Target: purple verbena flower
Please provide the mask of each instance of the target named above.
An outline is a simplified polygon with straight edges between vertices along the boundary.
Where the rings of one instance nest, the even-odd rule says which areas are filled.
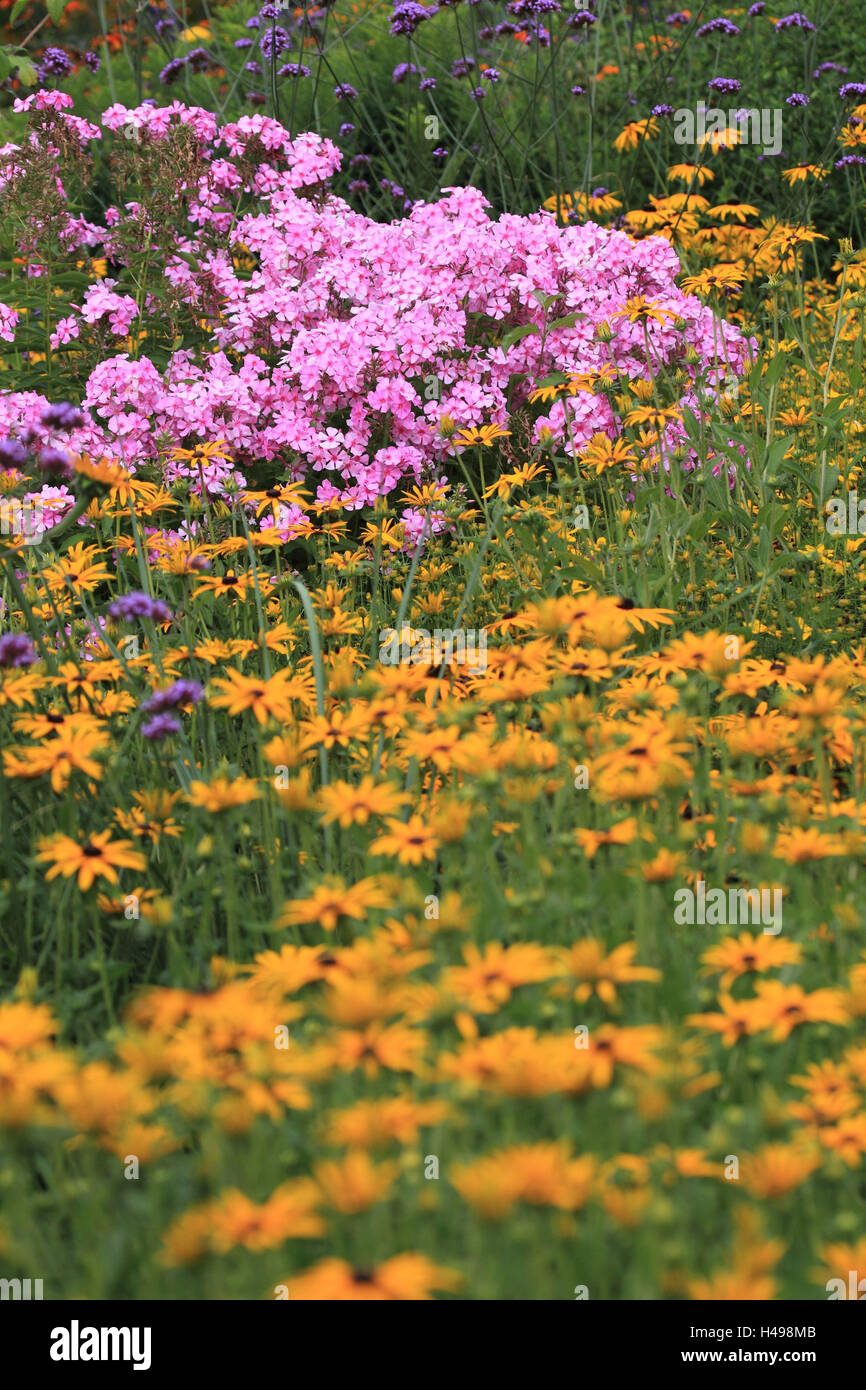
[[[196,681],[186,678],[181,678],[166,688],[155,692],[141,704],[141,709],[144,714],[159,714],[171,709],[200,702],[204,695],[204,688]]]
[[[816,26],[812,23],[800,12],[794,12],[791,14],[783,17],[776,22],[775,27],[777,32],[790,28],[798,27],[808,32],[815,32]]]
[[[30,638],[25,633],[9,632],[0,636],[0,666],[7,668],[21,668],[35,663],[38,659],[36,651]]]
[[[539,15],[545,13],[559,12],[562,7],[558,0],[510,0],[507,9],[508,13],[521,17],[528,15]]]
[[[179,733],[182,727],[180,722],[174,715],[166,713],[156,715],[153,719],[142,725],[141,732],[144,737],[152,742],[159,742],[172,735]]]
[[[42,412],[40,418],[41,424],[47,428],[71,430],[81,427],[85,422],[85,418],[80,409],[68,402],[58,402],[49,405]]]
[[[22,443],[17,439],[9,437],[0,440],[0,468],[6,469],[21,468],[27,460],[27,451]]]
[[[185,65],[185,60],[180,58],[174,58],[159,72],[159,79],[160,83],[167,86],[173,84],[177,79],[183,70]]]
[[[37,465],[41,471],[49,475],[71,478],[74,473],[71,458],[65,451],[52,447],[46,447],[40,450],[36,458]]]
[[[272,64],[278,55],[283,51],[292,47],[292,41],[287,31],[279,26],[267,30],[261,37],[259,47],[263,57]]]
[[[191,71],[195,73],[205,72],[214,65],[214,61],[210,54],[203,48],[197,48],[188,53],[186,61]]]
[[[71,70],[73,65],[72,60],[63,49],[52,46],[44,50],[38,72],[41,79],[48,76],[61,77],[66,76]]]
[[[152,598],[142,591],[132,591],[119,597],[108,607],[109,616],[115,620],[130,621],[137,618],[142,618],[157,622],[168,622],[171,617],[170,609],[163,601]]]
[[[718,33],[730,36],[736,36],[740,34],[739,28],[729,20],[723,17],[718,17],[699,27],[695,32],[697,37],[701,37],[712,34]]]
[[[390,26],[390,32],[394,35],[412,35],[420,24],[429,19],[437,13],[437,6],[428,7],[411,0],[401,0],[395,4]]]

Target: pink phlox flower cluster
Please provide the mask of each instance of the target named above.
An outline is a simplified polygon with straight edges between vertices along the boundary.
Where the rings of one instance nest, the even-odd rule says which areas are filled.
[[[639,241],[592,224],[563,228],[547,213],[493,217],[484,196],[475,188],[447,188],[436,203],[415,205],[407,217],[388,224],[373,222],[327,191],[327,181],[341,163],[337,146],[313,132],[294,137],[273,118],[256,113],[219,128],[211,113],[175,102],[169,108],[110,106],[101,124],[120,138],[168,140],[173,128],[191,127],[199,142],[199,172],[177,193],[189,219],[163,269],[172,313],[184,303],[195,322],[211,325],[204,351],[175,350],[162,371],[146,356],[113,355],[91,371],[82,401],[90,420],[69,439],[69,448],[118,458],[130,471],[160,458],[168,482],[181,479],[213,496],[238,488],[252,463],[279,459],[287,478],[314,481],[318,503],[346,495],[357,509],[406,485],[434,480],[454,453],[450,431],[495,423],[507,428],[514,411],[525,408],[537,381],[552,373],[587,374],[612,366],[626,379],[682,369],[681,405],[699,414],[726,378],[744,373],[754,347],[740,331],[678,288],[679,260],[669,242],[656,236]],[[607,397],[580,392],[533,411],[535,434],[572,454],[600,430],[614,439],[622,428]],[[137,303],[107,278],[88,288],[78,312],[57,321],[50,340],[56,348],[104,320],[112,332],[125,336],[140,313]],[[123,241],[111,228],[147,226],[148,208],[134,202],[107,211],[103,230],[69,214],[68,245],[97,246],[119,258]],[[204,467],[165,460],[167,439],[179,446],[223,440],[226,453]],[[25,395],[0,397],[0,415],[14,434],[32,409]],[[672,423],[661,435],[658,463],[690,448],[684,429]],[[625,305],[639,296],[664,311],[663,321],[631,321]],[[63,93],[38,93],[19,109],[70,111]],[[159,337],[164,307],[147,299],[139,321]],[[402,514],[408,537],[422,534],[424,513],[409,507]],[[289,506],[277,519],[286,534],[304,519]],[[10,340],[15,311],[0,309],[0,334]],[[256,524],[274,524],[268,512]]]
[[[8,342],[14,342],[15,334],[15,329],[20,317],[19,312],[4,303],[0,302],[0,338]]]
[[[118,335],[127,335],[132,322],[139,312],[137,303],[131,296],[114,293],[115,279],[104,278],[86,290],[80,312],[85,323],[93,325],[106,316],[111,332]]]

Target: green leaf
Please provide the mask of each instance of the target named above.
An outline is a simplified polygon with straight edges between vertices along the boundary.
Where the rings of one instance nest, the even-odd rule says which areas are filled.
[[[704,512],[691,517],[685,526],[684,533],[696,541],[701,541],[711,526],[715,524],[717,518],[712,513]]]
[[[767,387],[771,387],[775,385],[779,382],[785,371],[789,360],[788,354],[779,352],[771,361],[762,379],[762,384]]]
[[[26,86],[34,86],[38,80],[38,74],[35,66],[28,58],[17,59],[18,79]]]
[[[578,321],[587,318],[586,314],[575,311],[565,316],[557,319],[548,324],[548,329],[551,330],[575,326]]]
[[[580,556],[573,556],[571,562],[571,568],[576,568],[581,571],[586,575],[595,583],[603,586],[605,582],[604,572],[597,566]]]
[[[515,342],[529,335],[539,335],[540,331],[539,326],[533,323],[517,326],[505,334],[501,340],[501,347],[506,348],[510,346]]]
[[[46,7],[50,18],[53,24],[58,25],[69,0],[46,0]]]

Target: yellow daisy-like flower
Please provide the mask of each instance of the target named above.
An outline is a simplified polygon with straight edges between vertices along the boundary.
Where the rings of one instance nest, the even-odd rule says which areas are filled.
[[[232,778],[223,776],[214,778],[208,783],[197,780],[192,782],[187,797],[188,803],[213,813],[248,803],[259,798],[261,794],[258,784],[253,780],[244,776]]]
[[[64,834],[40,838],[37,860],[51,865],[46,874],[48,880],[61,876],[68,878],[77,876],[79,889],[85,893],[99,876],[114,884],[118,882],[117,869],[126,867],[141,870],[147,866],[145,856],[135,849],[131,840],[111,840],[111,830],[93,833],[83,844]]]
[[[405,823],[396,818],[387,819],[388,832],[378,837],[370,846],[370,854],[395,856],[400,864],[418,865],[424,861],[435,859],[439,841],[430,827],[418,815],[414,815]]]

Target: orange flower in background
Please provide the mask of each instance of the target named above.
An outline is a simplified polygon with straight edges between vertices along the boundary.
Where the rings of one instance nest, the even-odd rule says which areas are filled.
[[[111,840],[111,830],[93,833],[82,843],[62,834],[40,839],[37,860],[50,865],[45,877],[50,881],[58,876],[77,877],[79,890],[86,892],[99,876],[114,884],[118,882],[117,870],[121,868],[144,869],[147,862],[145,856],[133,848],[133,842],[129,840]]]
[[[496,424],[488,424],[478,428],[460,429],[452,437],[452,442],[463,447],[468,447],[478,445],[485,447],[491,446],[497,439],[509,436],[511,432]]]
[[[606,1005],[617,1004],[617,985],[636,982],[655,982],[661,979],[661,973],[655,969],[634,964],[637,947],[635,943],[625,943],[607,953],[603,944],[594,937],[576,943],[566,952],[561,953],[561,960],[568,975],[579,982],[575,988],[573,998],[580,1003],[586,1002],[594,992]]]
[[[696,275],[683,277],[682,288],[686,293],[704,295],[719,293],[727,294],[738,290],[746,278],[746,273],[737,266],[720,263],[711,268],[705,269]]]
[[[376,1022],[361,1031],[341,1030],[335,1037],[337,1065],[348,1072],[360,1068],[371,1080],[381,1069],[419,1073],[425,1069],[423,1060],[427,1043],[427,1036],[423,1031],[399,1025],[386,1025]]]
[[[728,937],[721,943],[704,952],[701,957],[704,974],[721,973],[720,985],[721,991],[728,991],[735,979],[749,972],[761,972],[788,964],[798,964],[802,958],[802,949],[799,944],[766,934],[755,936],[743,932],[738,938]]]
[[[826,1290],[828,1282],[833,1279],[841,1279],[844,1287],[844,1296],[849,1297],[850,1285],[849,1271],[856,1271],[857,1299],[861,1300],[864,1287],[859,1280],[866,1278],[866,1236],[852,1244],[840,1243],[828,1243],[821,1246],[819,1254],[823,1267],[815,1271],[812,1279]]]
[[[303,747],[321,747],[329,750],[336,747],[342,748],[347,747],[352,740],[362,737],[366,729],[365,715],[359,710],[351,711],[347,713],[335,708],[328,715],[314,716],[301,727],[304,731]]]
[[[729,993],[722,992],[719,997],[720,1013],[701,1013],[688,1016],[687,1023],[694,1027],[718,1033],[726,1047],[731,1047],[737,1042],[754,1034],[769,1026],[769,1012],[760,999],[735,1000]]]
[[[61,601],[66,590],[77,596],[92,591],[111,577],[105,563],[95,558],[105,552],[102,547],[81,541],[70,546],[55,564],[47,566],[42,570],[42,576],[50,592],[57,594]]]
[[[255,1253],[275,1248],[289,1239],[310,1238],[323,1234],[327,1225],[317,1210],[321,1198],[315,1183],[310,1179],[296,1179],[283,1184],[263,1204],[257,1204],[237,1189],[226,1190],[215,1200],[190,1209],[174,1221],[164,1236],[162,1262],[168,1266],[187,1263],[211,1251],[221,1255],[241,1246]]]
[[[605,1210],[617,1224],[625,1228],[633,1228],[639,1224],[652,1198],[650,1163],[643,1155],[621,1154],[602,1165],[597,1182],[597,1194]]]
[[[839,835],[824,833],[814,827],[780,830],[773,851],[773,856],[793,864],[845,854],[846,850],[845,843]]]
[[[649,115],[641,121],[627,121],[613,143],[614,150],[620,153],[624,150],[634,150],[646,140],[653,140],[659,132],[659,124],[656,120],[655,115]]]
[[[755,1196],[763,1199],[781,1196],[798,1187],[820,1166],[820,1158],[815,1154],[792,1145],[775,1144],[766,1146],[753,1155],[744,1155],[741,1165],[741,1178],[747,1189]]]
[[[380,836],[370,844],[369,850],[371,854],[395,857],[399,863],[409,865],[419,865],[425,860],[435,859],[439,845],[439,841],[432,829],[417,815],[412,815],[405,823],[394,817],[387,818],[388,832]]]
[[[211,684],[223,693],[209,696],[209,703],[215,708],[225,708],[232,717],[248,710],[252,712],[259,724],[264,725],[271,719],[289,721],[292,717],[292,699],[304,699],[308,691],[306,685],[294,679],[287,670],[278,671],[268,678],[244,676],[242,672],[232,668],[226,668],[226,678],[215,679]]]
[[[516,1145],[482,1157],[467,1164],[458,1165],[451,1171],[451,1183],[483,1219],[500,1220],[509,1215],[516,1202],[523,1201],[533,1205],[553,1206],[565,1211],[574,1211],[585,1205],[591,1194],[597,1161],[590,1155],[574,1158],[566,1141],[530,1145]]]
[[[609,469],[616,467],[636,468],[637,460],[630,443],[622,439],[612,440],[605,434],[598,432],[593,437],[589,444],[583,446],[580,452],[580,457],[587,466],[594,469],[597,477]]]
[[[41,1044],[49,1044],[58,1031],[58,1026],[48,1006],[22,1001],[0,1003],[0,1048],[15,1052],[23,1052]]]
[[[656,1054],[664,1040],[664,1031],[656,1025],[646,1025],[631,1027],[616,1027],[608,1023],[598,1028],[590,1029],[587,1053],[589,1063],[591,1084],[598,1089],[611,1085],[616,1065],[623,1065],[643,1073],[652,1074],[661,1070],[661,1065]]]
[[[469,1164],[455,1165],[450,1174],[450,1183],[482,1219],[489,1221],[500,1221],[509,1215],[522,1194],[522,1186],[520,1174],[506,1156],[488,1155]]]
[[[105,749],[110,744],[107,732],[93,726],[63,729],[37,747],[11,747],[3,750],[4,775],[11,778],[35,778],[50,772],[51,790],[58,794],[66,789],[73,771],[78,771],[95,780],[102,778],[102,768],[92,755]]]
[[[364,1151],[352,1151],[339,1161],[322,1161],[314,1166],[314,1176],[322,1195],[325,1205],[344,1214],[351,1214],[366,1210],[384,1199],[400,1170],[394,1161],[375,1165]]]
[[[641,873],[646,882],[665,882],[680,875],[682,871],[682,856],[678,853],[662,848],[653,859],[641,865]]]
[[[819,165],[804,163],[782,171],[782,176],[791,187],[798,182],[805,182],[810,176],[817,180],[827,177],[828,170]]]
[[[638,823],[634,817],[629,817],[623,821],[616,824],[606,831],[598,831],[582,828],[575,830],[575,837],[589,860],[593,859],[600,848],[607,845],[628,845],[638,834]]]
[[[471,1037],[462,1043],[456,1053],[442,1053],[437,1060],[438,1071],[443,1079],[456,1079],[483,1090],[522,1097],[585,1092],[592,1086],[592,1065],[588,1050],[575,1048],[573,1036],[539,1036],[535,1029],[511,1027],[487,1037]]]
[[[329,1113],[326,1131],[328,1142],[358,1148],[371,1148],[382,1147],[393,1143],[406,1144],[413,1141],[422,1127],[439,1125],[452,1116],[451,1106],[441,1100],[417,1101],[408,1092],[380,1100],[362,1100],[347,1108]]]
[[[432,1299],[434,1291],[454,1292],[462,1282],[462,1276],[455,1271],[438,1266],[422,1254],[405,1253],[393,1257],[371,1269],[356,1269],[341,1259],[327,1259],[300,1274],[287,1276],[283,1282],[289,1301],[415,1301]]]
[[[187,798],[189,803],[212,813],[247,804],[259,798],[261,794],[258,784],[250,778],[241,776],[236,778],[214,777],[207,783],[195,780],[191,783]]]
[[[527,943],[504,947],[499,942],[491,942],[482,951],[473,944],[463,947],[464,966],[451,967],[443,972],[441,980],[443,990],[454,997],[461,1005],[477,1013],[493,1012],[507,1002],[516,986],[547,980],[559,969],[550,954],[541,947]]]
[[[698,1301],[770,1301],[776,1297],[776,1282],[769,1274],[785,1252],[785,1245],[780,1241],[764,1238],[759,1214],[751,1208],[739,1208],[735,1215],[736,1231],[730,1266],[707,1279],[689,1280],[687,1287],[689,1296]]]
[[[775,1041],[784,1041],[794,1028],[805,1022],[821,1022],[843,1025],[849,1021],[844,992],[830,988],[819,989],[807,994],[800,985],[787,985],[777,981],[760,981],[755,985],[758,1002]]]
[[[664,325],[666,321],[674,320],[677,316],[673,311],[663,308],[660,304],[649,301],[639,295],[628,299],[622,309],[616,311],[610,315],[611,321],[620,318],[627,318],[630,323],[645,323],[652,321]]]
[[[346,781],[335,781],[322,788],[318,795],[318,803],[322,812],[322,824],[337,823],[345,828],[353,824],[366,825],[372,815],[385,816],[396,814],[409,799],[408,795],[390,783],[378,782],[366,774],[356,786]]]
[[[326,931],[333,931],[342,918],[352,918],[360,922],[371,908],[391,906],[391,898],[378,878],[367,878],[348,888],[341,878],[335,878],[330,882],[319,885],[308,898],[298,899],[286,904],[278,921],[279,927],[316,922]]]
[[[819,1129],[819,1139],[823,1146],[839,1155],[850,1168],[858,1168],[866,1149],[866,1111],[846,1116],[840,1116],[835,1123]]]

